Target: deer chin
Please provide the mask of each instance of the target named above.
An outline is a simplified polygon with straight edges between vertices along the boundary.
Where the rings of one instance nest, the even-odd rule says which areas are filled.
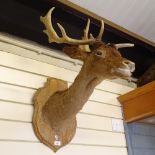
[[[132,74],[132,70],[131,70],[128,68],[118,68],[116,71],[116,72],[125,78],[129,78]]]

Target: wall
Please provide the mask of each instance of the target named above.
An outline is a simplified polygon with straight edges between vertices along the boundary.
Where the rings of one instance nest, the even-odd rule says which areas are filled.
[[[144,123],[140,122],[135,122],[137,123],[129,123],[126,127],[126,132],[128,136],[127,140],[129,145],[129,155],[155,155],[155,125],[153,124]]]
[[[1,35],[0,36],[0,112],[0,153],[4,155],[11,155],[9,154],[18,155],[50,155],[54,154],[52,151],[38,141],[33,131],[32,124],[33,104],[32,99],[34,94],[37,89],[43,86],[49,76],[65,80],[70,84],[72,83],[80,68],[80,63],[72,60],[63,55],[58,52],[34,45],[25,42]],[[87,103],[77,116],[78,124],[76,135],[69,145],[63,148],[55,154],[60,155],[78,155],[82,154],[97,155],[103,154],[108,155],[127,155],[127,150],[122,118],[122,114],[120,105],[116,98],[120,94],[130,91],[131,87],[109,81],[105,81],[97,87]],[[115,131],[112,127],[112,121],[114,121],[117,120],[120,125],[119,131]],[[37,54],[43,51],[47,54]],[[53,56],[48,56],[50,51]]]

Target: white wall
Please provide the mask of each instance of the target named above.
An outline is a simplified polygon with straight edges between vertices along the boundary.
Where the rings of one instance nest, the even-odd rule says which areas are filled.
[[[33,131],[32,124],[33,104],[32,99],[34,94],[37,89],[43,86],[49,76],[65,80],[70,84],[71,84],[78,73],[77,71],[80,69],[80,65],[75,65],[74,62],[58,52],[52,51],[23,42],[0,35],[0,154],[5,155],[50,155],[54,154],[51,150],[39,142]],[[133,89],[134,88],[109,81],[105,81],[97,87],[87,103],[77,117],[78,125],[76,135],[69,145],[63,148],[55,154],[60,155],[78,155],[82,154],[97,155],[127,155],[126,141],[124,131],[121,108],[119,103],[116,98],[118,96]],[[112,124],[112,119],[116,119],[121,124],[121,128],[119,132],[113,131]],[[36,54],[36,51],[42,51],[51,52],[53,57],[42,54],[42,55]]]

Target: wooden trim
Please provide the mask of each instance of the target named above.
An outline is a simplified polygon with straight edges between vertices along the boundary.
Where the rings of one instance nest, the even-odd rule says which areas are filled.
[[[155,81],[154,81],[152,82],[151,82],[141,87],[137,88],[134,90],[124,95],[118,97],[120,98],[118,98],[121,102],[125,102],[132,99],[138,97],[136,96],[140,96],[143,95],[152,91],[155,91]]]
[[[127,122],[131,122],[142,119],[155,115],[155,81],[152,82],[136,89],[124,95],[118,97],[118,99],[121,103],[123,107],[125,121]]]
[[[75,10],[84,14],[88,16],[90,16],[99,21],[103,19],[105,23],[106,24],[120,31],[121,31],[126,34],[131,36],[132,37],[137,39],[151,46],[155,47],[155,43],[143,37],[128,30],[108,20],[88,10],[69,1],[70,0],[56,0],[61,3],[62,3],[62,4],[67,6]]]

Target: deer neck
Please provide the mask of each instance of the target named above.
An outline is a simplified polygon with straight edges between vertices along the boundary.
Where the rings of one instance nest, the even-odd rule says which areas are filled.
[[[79,111],[87,101],[92,93],[93,93],[94,88],[100,83],[103,79],[102,79],[98,77],[90,71],[91,69],[92,68],[87,65],[88,64],[84,64],[80,72],[76,78],[74,82],[70,87],[65,93],[66,93],[64,97],[65,97],[64,100],[65,102],[69,101],[68,104],[68,108],[73,110],[74,109],[76,114]]]
[[[70,87],[68,90],[68,93],[71,94],[74,99],[80,99],[80,98],[84,100],[87,100],[92,93],[95,87],[99,82],[99,80],[95,75],[89,74],[90,73],[86,71],[82,68],[80,72],[74,81],[74,82]]]
[[[90,72],[91,68],[91,67],[88,66],[90,65],[84,64],[80,72],[76,78],[73,84],[67,89],[65,91],[59,92],[54,95],[50,97],[45,106],[43,110],[44,118],[48,120],[49,120],[50,124],[54,126],[61,126],[70,120],[75,119],[76,114],[81,110],[84,104],[85,104],[92,93],[96,85],[100,83],[103,79],[98,78],[96,75]]]

